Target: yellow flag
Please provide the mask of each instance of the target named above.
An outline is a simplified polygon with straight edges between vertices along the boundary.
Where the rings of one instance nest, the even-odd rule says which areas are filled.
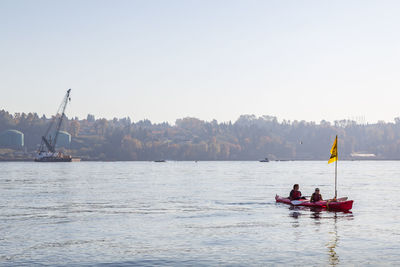
[[[328,164],[333,162],[337,161],[337,135],[336,137],[332,147],[330,151],[331,155],[330,160],[329,158]]]

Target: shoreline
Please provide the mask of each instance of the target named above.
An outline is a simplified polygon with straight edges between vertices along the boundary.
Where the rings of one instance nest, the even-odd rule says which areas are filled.
[[[267,164],[271,162],[278,162],[307,161],[327,161],[324,159],[283,159],[281,160],[271,160],[268,162],[259,162],[259,160],[165,160],[165,162],[258,162],[261,164]],[[80,162],[154,162],[154,160],[97,160],[83,159],[81,158]],[[339,161],[400,161],[400,159],[342,159]],[[0,159],[0,162],[34,162],[34,158],[30,158],[28,159]]]

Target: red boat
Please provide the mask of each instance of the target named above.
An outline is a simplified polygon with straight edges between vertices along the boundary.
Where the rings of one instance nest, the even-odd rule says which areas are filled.
[[[313,207],[322,208],[330,210],[345,211],[352,209],[353,201],[354,200],[344,200],[338,199],[335,201],[331,200],[327,200],[315,202],[310,202],[309,200],[305,199],[298,200],[292,201],[288,198],[281,197],[277,195],[276,194],[275,200],[276,198],[276,202],[278,202],[295,206],[300,206]]]
[[[310,202],[312,201],[306,199],[294,200],[292,201],[288,198],[281,197],[277,195],[275,196],[276,202],[288,204],[294,206],[303,206],[313,208],[319,208],[331,210],[343,211],[345,212],[351,210],[353,205],[353,200],[347,200],[347,197],[341,198],[337,198],[337,164],[338,156],[337,149],[338,137],[337,134],[332,147],[330,151],[331,155],[330,159],[328,160],[328,164],[334,162],[335,162],[335,200],[325,200],[314,202]]]

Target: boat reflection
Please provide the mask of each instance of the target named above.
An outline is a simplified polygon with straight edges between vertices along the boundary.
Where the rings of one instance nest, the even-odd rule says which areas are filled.
[[[322,209],[320,208],[312,208],[311,210],[311,214],[310,216],[313,220],[314,218],[314,224],[316,225],[320,225],[321,223],[320,219],[321,221],[322,215],[321,216]]]
[[[351,211],[343,212],[326,212],[325,210],[318,208],[312,208],[311,211],[310,218],[315,220],[316,225],[320,225],[322,219],[326,219],[333,222],[332,227],[333,225],[333,230],[329,232],[330,236],[330,240],[326,243],[326,247],[328,250],[328,257],[329,255],[328,263],[330,266],[334,266],[338,265],[340,261],[339,256],[336,250],[337,249],[340,238],[339,238],[337,222],[342,219],[346,219],[353,220],[353,215]]]
[[[290,213],[290,216],[297,219],[301,214],[301,213],[297,211],[294,211]]]
[[[290,206],[289,209],[291,211],[289,215],[289,216],[294,218],[297,219],[298,219],[299,216],[301,216],[301,212],[300,212],[303,208],[304,210],[304,207],[300,207]]]
[[[333,215],[334,228],[333,232],[330,232],[333,234],[331,240],[327,243],[326,247],[327,245],[329,256],[329,264],[332,266],[336,266],[339,262],[339,256],[336,251],[335,249],[336,249],[339,239],[338,233],[337,230],[337,213],[335,213],[334,217]]]

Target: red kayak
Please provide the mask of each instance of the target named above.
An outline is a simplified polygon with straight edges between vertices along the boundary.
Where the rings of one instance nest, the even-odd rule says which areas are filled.
[[[343,200],[345,201],[338,199],[337,201],[327,200],[315,202],[310,202],[309,200],[305,199],[298,200],[292,201],[288,198],[284,198],[277,195],[276,194],[275,200],[276,198],[276,202],[279,202],[291,205],[298,206],[315,207],[319,208],[323,208],[331,210],[347,211],[352,209],[353,201],[354,200]]]

